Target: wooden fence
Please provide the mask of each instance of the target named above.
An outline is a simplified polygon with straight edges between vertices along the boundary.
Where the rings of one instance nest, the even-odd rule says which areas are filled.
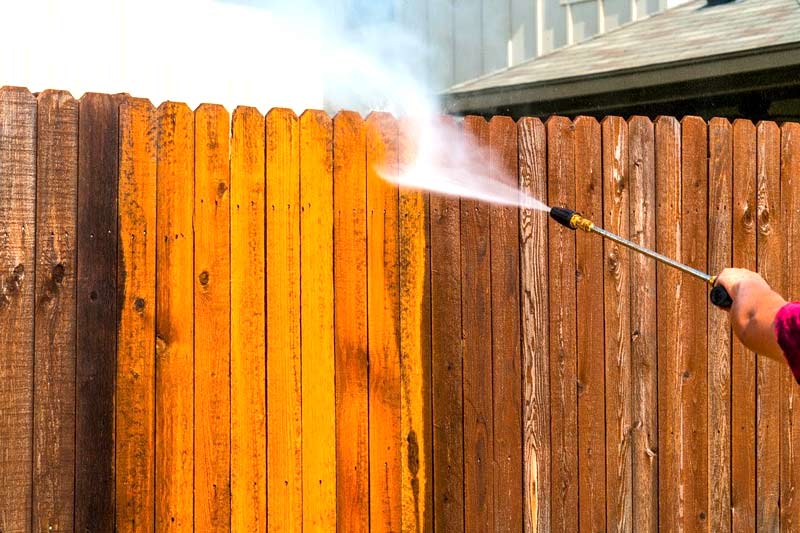
[[[376,164],[393,171],[415,156],[413,131],[387,115],[303,113],[274,109],[265,117],[252,108],[198,107],[94,94],[75,100],[65,92],[3,88],[0,99],[0,531],[300,530],[315,531],[551,531],[797,530],[800,517],[797,388],[786,367],[747,352],[731,336],[724,313],[710,306],[704,284],[588,234],[576,234],[549,222],[544,214],[397,189],[377,177]],[[686,118],[522,119],[467,117],[463,132],[491,150],[485,173],[517,176],[522,187],[552,205],[573,206],[607,228],[711,273],[731,264],[756,269],[784,294],[800,298],[800,195],[800,125]]]

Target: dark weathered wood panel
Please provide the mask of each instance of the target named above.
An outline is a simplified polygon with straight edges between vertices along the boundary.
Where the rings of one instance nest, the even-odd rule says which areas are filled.
[[[788,399],[781,395],[781,383],[788,368],[781,363],[760,355],[756,361],[756,529],[760,531],[776,531],[780,529],[781,451],[780,439],[781,425],[781,404]],[[782,223],[780,173],[780,130],[774,122],[760,122],[757,126],[757,209],[756,214],[757,270],[778,293],[785,294],[783,268],[786,262]]]
[[[708,306],[708,401],[709,499],[709,526],[712,531],[731,531],[731,389],[731,335],[727,313],[715,307],[709,301]],[[733,196],[732,183],[732,132],[730,123],[723,119],[713,119],[709,124],[708,193],[708,270],[712,275],[716,275],[731,264],[732,231],[731,210]]]
[[[631,321],[630,325],[631,345],[632,404],[631,411],[632,433],[632,522],[640,532],[655,532],[658,527],[658,408],[656,284],[656,262],[640,254],[631,254]],[[628,121],[629,133],[629,224],[631,240],[653,250],[656,244],[656,200],[654,126],[647,117],[633,117]]]
[[[4,87],[0,90],[0,323],[4,324],[0,330],[0,408],[0,470],[3,474],[3,481],[0,485],[0,528],[4,531],[31,530],[33,376],[34,360],[35,230],[36,196],[36,152],[37,102],[27,89]]]
[[[604,244],[605,328],[606,397],[606,458],[608,530],[627,531],[633,530],[632,513],[631,378],[630,314],[631,304],[630,280],[632,252],[607,240]],[[629,204],[630,200],[630,182],[628,172],[628,124],[619,117],[608,117],[603,122],[603,227],[617,235],[630,236]]]
[[[462,350],[461,335],[462,328],[460,242],[460,204],[458,198],[431,193],[430,200],[431,320],[432,375],[433,465],[433,517],[437,529],[450,528],[454,531],[464,531],[464,490]],[[446,122],[446,127],[454,131],[451,119],[441,119]]]
[[[679,497],[682,446],[680,429],[682,412],[681,407],[681,389],[682,371],[679,356],[683,332],[680,328],[681,300],[684,296],[686,280],[681,273],[660,263],[657,267],[657,296],[658,404],[658,476],[659,528],[668,531],[675,531],[682,525],[680,518],[684,513],[684,503]],[[656,250],[677,260],[682,260],[680,235],[681,219],[681,191],[680,187],[681,133],[678,121],[670,117],[659,117],[655,123],[656,193]]]
[[[791,267],[785,269],[785,297],[791,301],[800,299],[800,270],[794,266],[800,264],[800,184],[798,180],[800,173],[800,123],[784,123],[781,128],[781,188],[782,220],[785,231],[786,260],[784,264]],[[800,522],[800,497],[797,493],[800,482],[800,460],[796,446],[800,439],[800,413],[796,404],[800,398],[800,390],[791,372],[784,369],[782,383],[781,476],[781,530],[786,531],[796,531]]]
[[[492,380],[491,289],[490,211],[488,204],[463,197],[461,204],[462,339],[463,345],[464,458],[465,530],[479,532],[493,530],[495,524],[494,491],[494,438]],[[464,128],[468,141],[478,150],[487,150],[489,141],[489,125],[482,117],[467,117]],[[488,160],[482,160],[483,168],[471,169],[480,175],[488,175]]]
[[[546,212],[532,209],[520,209],[520,262],[523,395],[522,399],[523,417],[523,526],[526,533],[550,531],[551,500],[550,393],[549,366],[549,314],[548,217]],[[539,119],[524,118],[518,122],[519,186],[530,197],[544,200],[547,196],[547,166],[546,149],[547,131]]]
[[[119,145],[120,138],[119,107],[124,97],[89,92],[80,99],[77,217],[77,287],[76,291],[77,311],[76,366],[75,531],[108,531],[114,528],[115,501],[114,497],[115,441],[114,409],[117,338],[117,284]]]
[[[732,392],[731,415],[732,430],[731,455],[731,489],[732,531],[755,530],[756,509],[756,473],[755,469],[756,449],[755,425],[756,363],[755,354],[737,341],[732,344],[731,388]],[[751,121],[737,120],[733,123],[732,218],[732,266],[756,270],[756,212],[757,208],[756,185],[756,130]]]
[[[515,206],[491,206],[490,212],[492,331],[492,391],[494,430],[494,483],[495,531],[514,531],[522,522],[523,507],[522,496],[522,455],[521,361],[519,241],[519,213]],[[489,123],[489,142],[491,150],[489,179],[517,187],[518,183],[518,145],[516,124],[508,117],[494,117]]]
[[[74,525],[75,398],[75,338],[76,212],[78,165],[78,103],[68,92],[47,90],[38,96],[37,144],[35,330],[33,447],[33,530],[72,530]]]
[[[606,527],[606,405],[605,392],[606,388],[604,350],[603,274],[604,270],[603,239],[597,235],[581,232],[576,234],[576,309],[578,441],[579,501],[579,526],[582,531],[600,531]],[[574,208],[591,220],[603,224],[603,182],[601,126],[593,117],[578,117],[575,121],[575,165],[576,195]]]
[[[577,361],[576,330],[576,256],[574,231],[555,224],[549,224],[549,267],[550,281],[549,304],[549,323],[551,423],[551,528],[555,531],[574,531],[578,530],[578,464]],[[574,125],[565,117],[552,117],[547,121],[548,171],[548,205],[572,207],[576,200],[574,156],[575,152]]]

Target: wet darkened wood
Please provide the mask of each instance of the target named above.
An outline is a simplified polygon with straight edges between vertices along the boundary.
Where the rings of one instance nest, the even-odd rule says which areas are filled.
[[[493,448],[494,441],[493,430],[491,304],[490,210],[487,204],[475,200],[461,198],[461,260],[463,368],[464,440],[464,479],[465,531],[480,532],[493,530],[495,526]],[[489,125],[482,117],[467,117],[464,126],[464,133],[477,149],[487,149],[489,141]],[[488,175],[488,159],[481,162],[486,167],[472,169],[482,175]]]
[[[708,301],[708,407],[709,493],[709,526],[712,531],[725,531],[731,529],[731,475],[730,464],[731,460],[730,371],[731,332],[727,313],[715,307]],[[709,124],[708,197],[708,272],[714,275],[731,265],[732,229],[731,221],[732,189],[732,133],[730,123],[723,119],[712,119]]]
[[[460,203],[458,198],[431,193],[430,200],[431,322],[432,366],[433,473],[433,513],[436,526],[444,524],[456,531],[464,531],[463,412],[461,330],[462,326],[460,244]],[[451,119],[444,118],[444,127],[456,133]]]
[[[49,90],[38,95],[37,132],[36,244],[34,398],[33,434],[33,531],[72,530],[74,521],[75,401],[75,311],[75,245],[78,166],[78,103],[69,93]]]
[[[124,97],[89,92],[80,99],[78,191],[77,202],[77,289],[76,390],[75,531],[109,531],[114,527],[114,395],[116,364],[117,330],[118,173],[119,165],[119,106]]]
[[[549,314],[551,441],[551,511],[551,526],[554,531],[578,531],[578,489],[577,364],[576,327],[576,256],[574,231],[555,224],[549,224],[549,273],[550,277]],[[548,171],[548,204],[552,206],[575,206],[576,192],[574,158],[574,125],[565,117],[552,117],[547,121]]]
[[[579,508],[579,526],[582,531],[599,531],[606,527],[606,497],[605,386],[605,366],[603,356],[604,323],[603,302],[603,240],[597,235],[581,232],[576,234],[576,311],[578,436]],[[575,209],[599,224],[603,224],[603,190],[601,128],[595,119],[588,117],[578,117],[575,122],[575,165],[576,187]]]
[[[658,436],[657,409],[658,398],[657,383],[656,323],[656,263],[642,254],[631,254],[631,320],[630,324],[631,344],[632,405],[631,410],[632,434],[631,438],[632,456],[632,523],[641,532],[655,532],[658,527]],[[654,128],[652,123],[647,117],[632,117],[629,121],[629,218],[630,238],[637,243],[651,249],[655,248],[655,215],[656,203]]]
[[[756,420],[755,401],[756,355],[735,340],[732,344],[731,385],[732,394],[731,411],[731,470],[732,474],[731,485],[732,531],[754,530],[756,510],[756,476],[755,465],[756,449],[755,424]],[[757,208],[756,185],[756,130],[751,121],[735,120],[732,132],[733,151],[732,188],[733,196],[731,208],[732,218],[732,266],[756,270],[756,214]]]
[[[0,485],[0,531],[25,531],[31,529],[32,431],[33,391],[35,262],[36,148],[36,128],[37,102],[27,89],[4,87],[0,89],[0,325],[0,406],[0,471],[4,480]]]
[[[546,212],[532,209],[520,209],[520,263],[523,394],[522,400],[523,418],[523,525],[525,533],[550,532],[550,468],[551,464],[550,445],[549,341],[548,254],[548,217]],[[546,129],[539,119],[525,118],[518,121],[519,183],[520,189],[535,199],[547,199]]]

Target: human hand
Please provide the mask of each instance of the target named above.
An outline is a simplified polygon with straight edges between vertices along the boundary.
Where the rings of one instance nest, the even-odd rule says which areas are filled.
[[[742,303],[739,297],[751,298],[761,292],[766,291],[771,291],[769,286],[760,274],[746,269],[738,268],[726,268],[716,277],[716,283],[724,287],[727,291],[735,303]]]

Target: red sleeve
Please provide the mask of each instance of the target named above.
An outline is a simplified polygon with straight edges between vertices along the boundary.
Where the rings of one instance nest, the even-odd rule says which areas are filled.
[[[778,311],[775,320],[775,329],[779,345],[783,351],[788,363],[797,382],[800,383],[800,302],[796,302],[787,304]]]

